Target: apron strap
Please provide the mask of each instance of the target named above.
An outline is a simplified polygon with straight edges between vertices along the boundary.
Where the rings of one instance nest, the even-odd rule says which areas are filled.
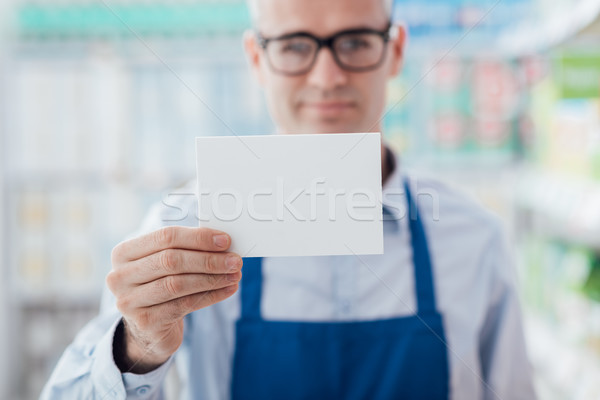
[[[260,304],[262,296],[262,258],[259,257],[255,258],[243,258],[242,278],[240,287],[241,295],[241,318],[261,319],[260,308]]]
[[[432,266],[425,232],[415,199],[411,194],[408,179],[405,179],[404,184],[407,199],[409,223],[413,253],[413,257],[415,281],[415,288],[419,314],[437,311],[436,305]]]
[[[408,182],[406,179],[404,185],[407,199],[409,223],[413,256],[415,283],[415,292],[417,300],[418,314],[436,312],[436,305],[432,266],[425,232],[417,205],[411,194]],[[262,268],[262,258],[244,258],[243,263],[242,281],[240,286],[241,296],[241,318],[262,319],[260,309],[262,294],[262,283],[263,279]]]

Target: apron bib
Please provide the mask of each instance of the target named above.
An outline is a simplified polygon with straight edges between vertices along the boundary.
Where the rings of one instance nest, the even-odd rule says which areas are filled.
[[[413,256],[417,315],[380,320],[341,322],[301,322],[264,320],[260,313],[262,286],[262,258],[245,258],[241,286],[241,317],[236,323],[236,340],[233,364],[231,393],[233,399],[419,399],[432,400],[448,398],[449,367],[442,318],[436,308],[431,262],[424,230],[416,205],[411,197],[408,185],[405,183],[410,221],[410,231]]]

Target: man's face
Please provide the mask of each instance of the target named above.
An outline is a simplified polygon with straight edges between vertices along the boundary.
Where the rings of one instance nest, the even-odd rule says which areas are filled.
[[[397,35],[388,42],[384,61],[377,69],[366,72],[350,72],[338,67],[329,48],[320,49],[311,71],[297,76],[287,76],[273,71],[270,67],[265,53],[258,45],[254,34],[246,34],[245,45],[253,71],[264,89],[271,115],[281,133],[333,133],[381,131],[380,119],[385,105],[385,89],[387,80],[396,75],[400,69],[404,37],[404,30],[397,28]],[[381,0],[258,0],[260,12],[256,28],[264,37],[269,38],[297,32],[307,32],[319,37],[327,37],[341,31],[358,28],[369,28],[383,31],[389,22]]]

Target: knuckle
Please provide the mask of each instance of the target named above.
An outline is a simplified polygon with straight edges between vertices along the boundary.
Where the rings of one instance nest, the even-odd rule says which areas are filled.
[[[123,258],[123,243],[119,243],[112,249],[111,254],[111,261],[113,265],[118,264]]]
[[[116,305],[119,311],[121,311],[124,315],[129,308],[130,304],[130,299],[124,296],[122,296],[116,299]]]
[[[173,297],[177,296],[182,289],[182,285],[181,281],[175,276],[171,275],[164,278],[163,279],[162,288],[166,293],[172,297]]]
[[[206,253],[205,258],[205,265],[206,271],[210,273],[214,273],[218,271],[218,260],[216,255],[211,253]]]
[[[115,289],[118,284],[120,280],[118,274],[118,272],[114,270],[111,270],[107,275],[105,279],[106,284],[109,289],[114,293]]]
[[[179,263],[179,254],[176,250],[172,250],[168,249],[170,250],[165,250],[161,252],[161,259],[160,263],[163,268],[169,271],[176,270]]]
[[[170,227],[165,227],[158,230],[156,235],[158,244],[160,246],[168,247],[172,247],[175,242],[176,236],[176,231],[175,227],[169,226]]]

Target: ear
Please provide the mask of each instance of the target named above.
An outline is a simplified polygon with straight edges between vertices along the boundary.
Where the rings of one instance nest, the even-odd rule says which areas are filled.
[[[397,76],[400,72],[402,68],[404,57],[404,49],[406,45],[406,30],[405,26],[401,25],[393,25],[391,29],[392,33],[389,42],[391,54],[391,63],[389,73],[389,78],[393,78]]]
[[[245,51],[249,64],[251,70],[253,75],[261,86],[265,85],[264,84],[264,77],[262,67],[263,60],[262,50],[258,44],[257,40],[256,35],[253,30],[245,30],[243,37],[243,43]]]

